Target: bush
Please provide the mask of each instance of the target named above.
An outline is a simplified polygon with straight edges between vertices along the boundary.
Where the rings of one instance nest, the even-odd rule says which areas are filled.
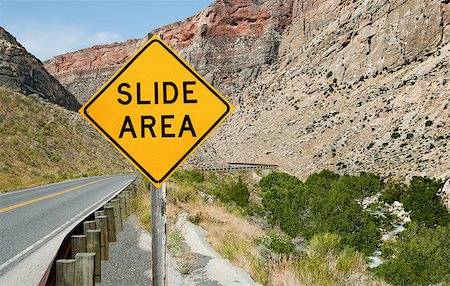
[[[179,182],[198,183],[202,183],[205,179],[203,174],[199,171],[194,169],[195,170],[178,170],[172,177],[175,181]]]
[[[314,173],[308,176],[308,177],[305,183],[306,187],[310,189],[318,189],[322,191],[330,190],[335,182],[340,178],[340,175],[328,170],[324,170],[319,173]]]
[[[432,126],[433,125],[433,121],[429,120],[428,119],[425,123],[425,126],[428,127]]]
[[[198,212],[193,216],[189,216],[188,219],[191,223],[198,225],[198,224],[204,220],[202,212]]]
[[[440,225],[445,226],[450,223],[450,215],[436,192],[444,186],[442,181],[419,177],[413,177],[407,190],[402,200],[405,210],[411,211],[411,219],[421,225],[429,227]]]
[[[319,173],[310,175],[305,184],[300,181],[295,177],[285,174],[273,173],[261,180],[260,185],[263,191],[263,205],[269,213],[269,222],[273,225],[277,225],[291,237],[302,236],[308,239],[312,238],[315,234],[327,232],[338,233],[341,237],[343,244],[353,247],[367,254],[371,254],[375,249],[380,237],[379,221],[368,212],[364,211],[357,201],[365,196],[373,194],[382,189],[382,183],[379,177],[372,174],[363,173],[359,176],[341,176],[329,171],[323,171]]]
[[[213,191],[218,198],[224,203],[228,203],[233,202],[237,205],[241,207],[247,207],[249,204],[250,193],[249,192],[246,184],[245,184],[240,177],[237,182],[225,183],[218,188]]]
[[[293,237],[297,236],[301,227],[305,224],[302,222],[308,218],[308,217],[304,210],[307,205],[302,197],[305,191],[305,188],[302,182],[297,178],[288,174],[275,172],[261,179],[260,184],[263,190],[262,201],[263,207],[269,212],[269,222],[273,225],[279,225],[284,232]]]
[[[331,253],[336,252],[341,249],[341,238],[338,234],[332,233],[323,233],[315,235],[310,241],[308,248],[310,256],[316,256],[323,257]]]
[[[391,204],[395,201],[401,201],[401,197],[405,194],[406,188],[406,186],[400,183],[393,183],[395,184],[391,184],[388,188],[383,191],[380,198],[386,203]]]
[[[417,224],[413,223],[408,230],[404,232],[398,241],[395,256],[385,263],[376,268],[375,273],[380,276],[393,285],[436,285],[440,283],[444,283],[443,285],[450,283],[450,225],[444,227],[440,226],[436,228],[420,228]]]
[[[396,132],[394,132],[391,134],[391,138],[395,139],[400,137],[400,133]]]
[[[188,203],[189,201],[196,200],[198,196],[198,193],[196,189],[191,185],[187,184],[180,184],[175,188],[171,188],[167,193],[168,200],[174,203]]]
[[[297,281],[291,285],[384,285],[371,277],[367,273],[365,260],[362,254],[347,247],[341,249],[341,236],[331,233],[322,233],[314,236],[311,240],[305,253],[293,259]],[[279,283],[278,285],[289,285],[287,284]]]
[[[261,245],[268,249],[273,253],[280,254],[290,254],[288,253],[294,254],[295,252],[295,247],[290,237],[286,235],[274,233],[269,233],[269,234],[261,239],[257,239],[255,244]]]
[[[374,195],[379,192],[383,191],[383,183],[380,177],[374,174],[362,172],[359,176],[352,176],[346,175],[341,177],[339,181],[338,181],[332,186],[342,192],[348,193],[351,196],[356,199],[361,199],[365,197]]]
[[[265,189],[269,189],[273,186],[288,187],[294,186],[302,183],[297,177],[293,176],[290,175],[286,173],[277,172],[273,172],[268,175],[260,180],[260,184],[261,188]]]

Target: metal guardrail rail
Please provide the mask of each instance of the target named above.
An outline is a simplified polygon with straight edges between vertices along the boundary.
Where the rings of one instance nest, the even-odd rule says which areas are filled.
[[[241,163],[234,162],[230,163],[226,163],[230,166],[226,167],[214,168],[201,168],[197,170],[202,171],[212,171],[221,172],[225,171],[246,170],[265,169],[269,169],[278,168],[278,165],[272,164],[267,164],[247,163]]]

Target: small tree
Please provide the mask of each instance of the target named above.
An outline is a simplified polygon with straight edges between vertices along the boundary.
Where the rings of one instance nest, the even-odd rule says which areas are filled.
[[[446,227],[438,226],[436,229],[432,228],[420,228],[417,223],[412,223],[407,231],[404,232],[397,242],[395,249],[395,258],[392,258],[385,263],[376,268],[375,273],[380,276],[393,285],[442,285],[450,283],[450,225]]]
[[[411,212],[411,219],[421,225],[432,227],[438,225],[445,226],[450,223],[450,216],[440,198],[437,194],[438,190],[442,188],[443,182],[438,180],[434,180],[429,178],[417,177],[413,177],[405,194],[402,198],[402,202],[406,210]]]

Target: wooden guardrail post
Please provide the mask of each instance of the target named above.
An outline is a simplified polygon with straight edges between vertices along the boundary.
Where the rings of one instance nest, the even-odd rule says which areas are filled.
[[[101,282],[101,262],[100,241],[100,237],[101,231],[99,230],[88,230],[86,235],[87,243],[87,252],[90,253],[95,253],[94,264],[94,281],[97,282]]]
[[[108,243],[109,245],[108,238],[108,226],[107,217],[105,216],[97,216],[95,220],[96,220],[96,225],[97,229],[101,231],[100,236],[100,246],[101,260],[108,260],[109,248]]]
[[[84,235],[72,235],[71,238],[72,248],[72,252],[71,252],[73,259],[77,253],[85,253],[86,251],[86,236]]]
[[[125,203],[126,213],[128,217],[131,213],[131,204],[130,195],[129,191],[126,191],[124,194],[125,199]]]
[[[94,216],[96,218],[99,216],[104,216],[105,215],[104,210],[99,210],[101,211],[95,211]]]
[[[164,183],[161,188],[157,188],[152,185],[150,186],[151,198],[152,231],[152,280],[153,286],[164,286],[168,285],[167,274],[167,264],[166,260],[167,238],[166,201],[166,184]]]
[[[74,286],[75,284],[75,259],[59,259],[57,260],[56,261],[56,285],[61,286]]]
[[[120,207],[120,200],[118,199],[112,199],[111,202],[113,206],[114,210],[115,223],[116,229],[116,233],[122,231],[123,229],[122,219]]]
[[[75,257],[75,286],[94,286],[94,275],[95,253],[77,253]]]
[[[108,232],[108,241],[111,242],[115,242],[116,240],[115,218],[114,215],[114,207],[112,206],[104,206],[105,214],[107,216]]]
[[[84,235],[86,235],[88,230],[95,230],[96,228],[95,221],[84,221],[83,224]]]
[[[117,197],[119,197],[120,209],[122,219],[122,223],[126,221],[127,220],[127,216],[125,202],[125,196],[122,194],[121,194]]]

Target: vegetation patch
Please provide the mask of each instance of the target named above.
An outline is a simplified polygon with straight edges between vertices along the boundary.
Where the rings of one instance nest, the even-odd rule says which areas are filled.
[[[29,97],[0,87],[0,146],[0,192],[4,192],[37,185],[81,177],[108,174],[129,172],[133,171],[131,165],[96,131],[78,114],[51,103],[46,102],[36,97]]]

